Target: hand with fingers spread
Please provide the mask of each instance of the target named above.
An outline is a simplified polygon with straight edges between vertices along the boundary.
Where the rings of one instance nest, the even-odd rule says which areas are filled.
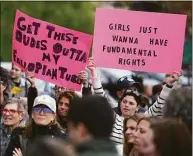
[[[92,77],[97,77],[97,71],[95,66],[93,57],[90,57],[88,61],[88,63],[87,68],[91,71]]]
[[[182,70],[181,72],[176,72],[176,71],[172,73],[168,79],[167,84],[169,85],[173,85],[174,83],[174,82],[178,81],[178,80],[182,74]]]
[[[86,87],[88,87],[88,73],[85,71],[81,71],[78,75],[78,77],[81,81],[82,79],[82,84]]]
[[[20,148],[17,149],[16,147],[13,152],[13,156],[22,156],[22,153]]]
[[[34,79],[35,75],[33,72],[30,72],[26,70],[25,75],[26,73],[26,79],[30,82],[31,86],[31,87],[35,87],[35,77]]]

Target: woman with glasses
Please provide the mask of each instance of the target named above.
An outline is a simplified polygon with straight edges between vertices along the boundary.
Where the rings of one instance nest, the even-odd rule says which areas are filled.
[[[3,156],[3,154],[7,148],[8,144],[10,140],[10,136],[14,129],[15,129],[18,127],[23,125],[22,122],[22,121],[26,120],[25,117],[27,116],[27,112],[26,112],[24,107],[23,100],[17,99],[18,98],[13,98],[9,100],[4,104],[4,106],[2,110],[2,123],[0,126],[0,139],[1,137],[0,148],[1,156]]]
[[[47,136],[56,137],[64,139],[66,139],[66,136],[64,132],[56,120],[56,100],[51,97],[47,95],[41,95],[35,98],[32,110],[32,119],[28,125],[25,128],[19,129],[13,133],[11,137],[11,141],[5,154],[7,156],[27,155],[31,144],[38,138],[42,136]]]
[[[115,113],[115,122],[112,133],[111,138],[112,141],[119,145],[123,144],[124,137],[123,132],[123,122],[124,118],[129,117],[133,115],[137,112],[142,101],[141,100],[141,96],[136,89],[129,88],[129,90],[127,89],[122,90],[121,95],[118,102],[118,109]],[[170,92],[171,92],[173,85],[174,82],[178,80],[181,75],[181,73],[175,72],[173,72],[170,76],[167,84],[163,86],[162,93],[161,91],[160,95],[157,100],[145,113],[145,115],[150,116],[162,116],[162,110],[165,103],[165,99],[168,97]],[[94,59],[90,57],[87,68],[91,71],[92,79],[92,83],[95,94],[99,95],[104,96],[106,95],[103,89],[101,82],[100,77],[97,72],[96,68],[94,64]],[[124,78],[119,80],[119,81],[123,81],[127,79],[125,78]]]

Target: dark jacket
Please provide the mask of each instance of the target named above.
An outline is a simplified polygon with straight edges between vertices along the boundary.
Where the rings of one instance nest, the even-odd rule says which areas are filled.
[[[33,124],[32,128],[32,132],[33,133],[29,134],[26,132],[26,128],[16,128],[12,133],[10,142],[7,149],[5,153],[5,156],[11,156],[13,155],[12,152],[14,149],[15,148],[19,148],[22,150],[23,156],[26,156],[28,153],[33,142],[41,137],[45,136],[49,136],[53,138],[59,138],[65,141],[66,141],[67,137],[65,133],[62,129],[59,128],[57,124],[55,124],[51,126],[38,126],[34,124]]]
[[[0,124],[0,156],[3,156],[3,154],[6,150],[8,146],[10,139],[11,133],[9,132],[7,127],[6,127],[2,124]]]
[[[79,156],[118,156],[118,154],[115,146],[112,141],[111,141],[107,139],[94,139],[96,140],[89,141],[80,145],[76,146],[76,152],[77,152]]]

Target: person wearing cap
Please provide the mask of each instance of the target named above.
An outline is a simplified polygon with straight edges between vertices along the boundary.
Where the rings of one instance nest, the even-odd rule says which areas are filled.
[[[117,85],[116,83],[117,89],[116,94],[119,100],[123,95],[124,93],[127,89],[139,92],[140,93],[141,93],[143,89],[142,85],[138,82],[135,82],[132,78],[131,76],[127,75],[128,76],[124,76],[120,78],[117,81]],[[117,114],[118,110],[118,107],[114,107],[113,109]]]
[[[57,123],[56,118],[56,103],[55,99],[54,99],[48,95],[41,95],[35,98],[32,110],[32,118],[29,124],[24,128],[19,128],[14,130],[11,136],[11,140],[5,154],[7,156],[12,156],[14,152],[15,153],[22,152],[22,155],[27,155],[31,144],[38,138],[42,136],[49,136],[54,137],[61,138],[65,140],[66,139],[66,135],[59,124]]]
[[[132,92],[136,95],[139,96],[139,92],[135,89],[131,87],[130,89],[126,89],[124,88],[119,92],[120,97],[118,104],[118,110],[113,112],[115,112],[115,123],[113,129],[114,131],[111,138],[115,143],[122,144],[123,142],[123,122],[124,118],[129,116],[138,111],[140,103],[138,102],[141,100],[138,100],[132,96],[130,96],[126,103],[128,103],[127,110],[129,110],[130,113],[124,113],[120,108],[122,107],[121,103],[124,103],[124,99],[123,97],[126,91],[128,92],[128,90]],[[151,116],[162,116],[163,108],[165,101],[169,95],[170,91],[171,92],[173,85],[174,82],[178,80],[181,75],[181,74],[177,72],[173,72],[170,76],[167,84],[163,86],[163,88],[158,98],[154,104],[146,111],[145,110],[145,115],[150,117]],[[100,78],[98,74],[95,65],[94,67],[94,62],[93,58],[90,58],[88,62],[87,68],[91,71],[93,88],[95,93],[95,94],[100,95],[106,97],[106,95],[104,91],[101,83]],[[119,80],[123,85],[124,83],[126,84],[127,79],[126,77]],[[114,136],[113,134],[118,128],[118,132]],[[134,108],[132,104],[136,104],[134,106]],[[122,105],[125,107],[126,104]]]

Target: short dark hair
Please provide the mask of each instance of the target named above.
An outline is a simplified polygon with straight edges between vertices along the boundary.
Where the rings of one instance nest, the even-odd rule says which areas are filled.
[[[189,129],[192,134],[192,88],[190,87],[183,87],[178,89],[172,90],[172,91],[167,99],[163,109],[163,114],[165,117],[176,118],[180,118],[185,122]]]
[[[114,122],[114,116],[113,111],[111,107],[106,98],[98,96],[86,96],[88,97],[78,98],[74,100],[73,101],[69,108],[69,113],[68,111],[67,119],[68,121],[73,123],[75,126],[80,123],[82,123],[85,125],[89,132],[93,137],[98,138],[109,138],[111,133],[112,133],[112,129]]]

